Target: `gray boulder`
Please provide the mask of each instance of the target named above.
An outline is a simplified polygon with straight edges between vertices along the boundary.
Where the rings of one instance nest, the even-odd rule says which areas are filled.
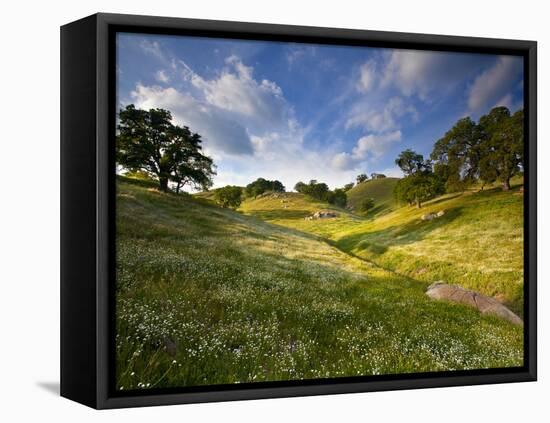
[[[436,213],[427,213],[422,215],[421,218],[422,221],[430,221],[436,218],[437,217]]]
[[[422,221],[430,221],[440,217],[444,216],[445,212],[444,210],[440,210],[439,212],[433,213],[433,212],[422,215],[421,218]]]
[[[313,214],[313,215],[306,217],[306,220],[320,219],[333,218],[338,217],[338,213],[330,211],[318,211]]]
[[[445,300],[468,305],[477,308],[483,314],[489,314],[497,316],[514,324],[519,325],[523,325],[522,319],[494,298],[483,295],[471,290],[468,290],[457,285],[453,285],[438,281],[429,286],[426,293],[430,298],[438,300]]]

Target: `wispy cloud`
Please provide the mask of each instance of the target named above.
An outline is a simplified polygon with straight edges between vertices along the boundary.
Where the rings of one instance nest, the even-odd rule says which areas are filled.
[[[387,150],[390,146],[402,140],[402,134],[400,130],[380,134],[371,134],[363,136],[357,140],[356,144],[353,148],[351,152],[342,152],[335,154],[331,162],[331,166],[335,169],[343,170],[358,169],[365,166],[368,159],[376,159],[381,157]]]
[[[230,183],[246,184],[258,175],[278,179],[291,189],[298,180],[323,179],[332,184],[343,184],[354,178],[351,173],[337,172],[329,167],[333,153],[331,149],[320,151],[311,150],[304,145],[304,137],[307,131],[295,118],[293,109],[285,98],[282,90],[274,81],[256,78],[254,68],[246,64],[237,55],[230,55],[225,60],[225,66],[213,77],[208,78],[193,70],[188,64],[164,51],[159,43],[142,45],[147,54],[152,54],[167,66],[155,73],[155,79],[162,85],[146,85],[139,82],[131,94],[131,100],[140,108],[160,107],[171,111],[176,122],[189,127],[203,136],[206,153],[215,157],[218,167],[218,174],[215,178],[215,187]]]
[[[465,95],[457,89],[480,72],[487,61],[487,57],[457,53],[411,50],[387,50],[372,55],[359,66],[356,73],[355,86],[357,92],[352,101],[341,124],[346,131],[359,130],[363,133],[353,146],[336,154],[333,159],[332,166],[339,169],[356,168],[366,160],[371,162],[402,141],[403,126],[411,127],[418,124],[422,117],[422,110],[446,100],[451,96],[458,97]]]
[[[486,111],[487,108],[497,105],[504,105],[508,107],[512,107],[512,102],[510,90],[513,85],[522,74],[523,66],[521,58],[510,56],[501,56],[494,65],[477,76],[470,89],[468,99],[468,109],[469,113],[478,114]]]
[[[423,101],[432,101],[436,98],[447,95],[462,82],[476,73],[479,67],[479,58],[473,55],[458,53],[412,50],[392,50],[388,54],[382,84],[386,86],[395,86],[404,96],[416,96]]]
[[[372,104],[368,101],[359,102],[354,105],[351,110],[348,118],[345,124],[345,129],[360,127],[366,131],[381,132],[392,130],[400,127],[399,120],[408,114],[412,120],[418,120],[418,113],[416,109],[412,104],[407,104],[401,97],[391,97],[386,103],[381,105],[377,104]]]
[[[376,67],[377,65],[375,59],[370,59],[365,63],[360,66],[359,72],[360,76],[356,86],[360,92],[367,92],[372,89],[375,83],[378,76],[376,72]]]
[[[145,109],[160,108],[170,110],[177,124],[184,126],[189,126],[193,132],[198,132],[204,137],[205,145],[211,152],[224,153],[232,155],[253,154],[253,146],[246,128],[241,124],[227,116],[223,112],[200,101],[185,92],[181,92],[172,87],[148,86],[138,84],[130,96],[137,107]]]
[[[236,56],[229,56],[225,61],[227,66],[218,77],[208,80],[191,71],[187,67],[189,79],[193,86],[200,90],[208,103],[218,108],[241,115],[247,118],[250,125],[255,126],[254,130],[264,130],[277,128],[284,124],[292,115],[292,111],[285,99],[281,88],[274,82],[266,79],[258,80],[254,78],[254,70],[251,66],[247,66]]]
[[[305,58],[310,57],[315,57],[317,50],[315,46],[300,44],[289,44],[286,50],[286,59],[288,63],[290,70],[295,65]]]
[[[159,82],[164,83],[168,83],[170,80],[170,78],[165,70],[158,70],[155,75],[155,79]]]
[[[298,180],[319,179],[334,187],[353,180],[356,172],[376,171],[391,175],[399,175],[392,163],[401,148],[429,149],[445,125],[465,113],[481,113],[498,104],[513,108],[521,104],[521,72],[512,58],[472,54],[308,45],[182,38],[143,35],[126,37],[121,44],[119,68],[124,67],[118,98],[123,103],[133,102],[142,108],[161,107],[170,110],[178,124],[188,126],[203,136],[205,150],[214,157],[218,168],[215,185],[247,183],[260,176],[279,179],[290,189]]]
[[[147,38],[143,38],[139,44],[141,48],[145,53],[154,57],[160,60],[165,61],[166,59],[159,42],[151,40]]]

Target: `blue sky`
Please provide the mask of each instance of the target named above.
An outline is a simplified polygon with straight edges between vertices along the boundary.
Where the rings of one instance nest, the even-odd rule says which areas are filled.
[[[358,173],[382,172],[390,176],[402,176],[393,162],[400,151],[409,147],[429,157],[433,144],[460,118],[468,115],[476,119],[496,105],[505,105],[513,111],[523,107],[523,65],[520,57],[457,53],[235,40],[226,40],[195,37],[119,34],[117,41],[117,94],[120,107],[132,103],[141,108],[161,107],[170,110],[177,124],[184,125],[203,136],[205,152],[213,158],[218,167],[213,186],[245,185],[259,177],[280,180],[290,190],[297,181],[320,180],[334,189],[354,180]]]

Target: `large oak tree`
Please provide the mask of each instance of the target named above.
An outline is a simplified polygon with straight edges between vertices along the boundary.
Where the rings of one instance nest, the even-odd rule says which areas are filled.
[[[410,205],[415,204],[419,209],[422,205],[422,203],[444,192],[443,182],[433,173],[431,160],[424,160],[424,156],[410,149],[401,152],[398,156],[395,162],[401,169],[406,176],[396,183],[394,190],[394,195],[398,201],[406,202]]]
[[[158,180],[160,190],[168,191],[170,180],[174,185],[177,192],[184,186],[188,184],[195,188],[206,189],[212,186],[212,177],[215,173],[212,159],[202,153],[202,140],[200,134],[192,133],[187,126],[181,127],[172,123],[172,116],[169,111],[162,109],[154,109],[146,110],[138,109],[133,105],[129,105],[120,111],[118,118],[116,148],[116,160],[119,165],[131,171],[143,171]]]
[[[480,177],[487,182],[499,181],[502,185],[502,189],[506,191],[510,189],[510,179],[522,170],[524,162],[524,136],[523,131],[524,119],[523,110],[520,110],[511,115],[509,110],[505,107],[496,107],[489,113],[481,117],[479,121],[480,130],[482,131],[484,140],[482,147],[482,151],[480,163]]]
[[[468,117],[462,118],[440,139],[435,144],[430,158],[434,161],[434,171],[439,178],[445,180],[447,191],[463,190],[470,183],[480,180],[484,183],[501,182],[503,190],[510,190],[510,179],[523,169],[523,154],[524,145],[523,136],[523,110],[518,111],[512,115],[506,107],[495,107],[487,114],[481,117],[477,123]]]
[[[476,181],[479,177],[479,165],[481,157],[481,145],[483,138],[479,127],[469,116],[461,119],[440,139],[435,144],[430,158],[435,161],[434,171],[441,177],[445,179],[447,191],[458,191],[462,190],[470,183]]]

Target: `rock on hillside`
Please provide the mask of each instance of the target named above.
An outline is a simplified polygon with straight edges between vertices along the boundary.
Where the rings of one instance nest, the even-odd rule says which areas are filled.
[[[421,220],[424,221],[430,221],[437,218],[442,217],[445,213],[444,209],[435,213],[428,213],[421,216]]]
[[[439,300],[446,300],[468,305],[477,308],[483,314],[492,314],[509,321],[514,324],[519,325],[523,324],[522,319],[511,311],[506,307],[495,299],[491,297],[485,296],[474,291],[468,290],[456,285],[452,285],[439,281],[429,285],[426,295],[431,298]]]
[[[338,213],[329,211],[318,211],[313,214],[314,215],[308,216],[304,219],[307,220],[324,219],[329,218],[334,218],[338,217]]]

